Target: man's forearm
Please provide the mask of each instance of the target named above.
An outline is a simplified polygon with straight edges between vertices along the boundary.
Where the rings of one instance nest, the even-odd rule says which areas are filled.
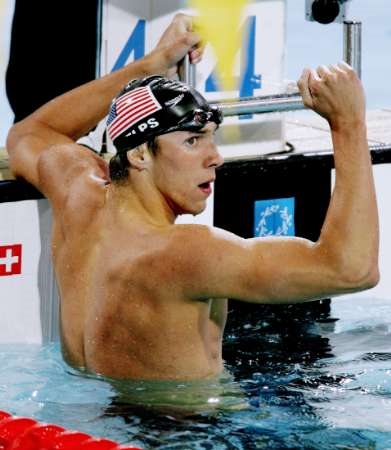
[[[370,154],[368,148],[365,123],[348,125],[343,128],[332,131],[336,177],[335,185],[327,215],[321,235],[320,242],[331,254],[335,254],[338,260],[338,266],[351,273],[357,279],[369,277],[373,268],[377,268],[378,248],[378,215],[376,198]]]
[[[38,122],[59,133],[75,140],[84,135],[90,130],[107,114],[111,100],[115,97],[121,89],[130,79],[144,76],[150,74],[150,67],[148,63],[148,58],[146,57],[128,65],[117,71],[109,74],[99,79],[92,81],[74,89],[54,99],[43,106],[31,115],[30,119]]]

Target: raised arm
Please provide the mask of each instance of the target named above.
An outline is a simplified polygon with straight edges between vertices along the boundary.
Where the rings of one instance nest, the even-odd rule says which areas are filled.
[[[7,148],[10,159],[10,166],[14,174],[18,177],[22,177],[39,189],[43,188],[38,169],[38,164],[41,154],[49,149],[55,149],[64,144],[72,144],[96,125],[107,114],[111,100],[130,79],[152,74],[173,75],[176,71],[178,62],[189,52],[193,62],[197,62],[201,55],[196,46],[199,41],[198,36],[192,32],[192,22],[190,17],[182,14],[177,14],[170,25],[166,30],[154,50],[143,58],[126,66],[122,69],[74,89],[62,95],[47,103],[25,119],[13,126],[10,131],[7,140]],[[91,163],[96,160],[91,154]]]
[[[378,260],[379,232],[377,202],[370,154],[367,141],[364,92],[360,81],[353,69],[346,62],[328,67],[323,66],[314,71],[305,70],[299,82],[304,103],[324,117],[329,122],[333,143],[336,178],[335,185],[327,215],[318,244],[322,250],[332,255],[338,263],[338,268],[350,278],[365,285],[365,280],[378,281]]]
[[[378,280],[378,215],[371,161],[366,134],[364,91],[360,81],[350,66],[340,64],[330,67],[320,67],[315,71],[305,70],[298,84],[305,104],[327,119],[330,125],[334,149],[336,180],[328,210],[318,241],[314,242],[299,238],[255,238],[246,240],[220,230],[192,229],[187,239],[188,251],[181,249],[182,253],[191,255],[186,267],[199,277],[193,276],[187,287],[188,295],[210,296],[218,298],[225,296],[255,302],[281,302],[304,301],[366,289],[375,285]]]

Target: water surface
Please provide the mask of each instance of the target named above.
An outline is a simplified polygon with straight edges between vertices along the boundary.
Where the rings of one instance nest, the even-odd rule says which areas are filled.
[[[232,377],[225,377],[220,383],[133,383],[136,401],[132,404],[121,403],[117,390],[105,380],[82,377],[68,368],[62,361],[57,343],[46,346],[18,345],[0,347],[0,408],[15,414],[31,416],[39,420],[86,432],[95,436],[104,436],[122,443],[134,443],[146,449],[216,450],[229,449],[241,450],[264,449],[391,449],[391,301],[387,299],[360,298],[353,297],[332,301],[330,313],[328,307],[312,310],[308,305],[296,307],[285,306],[276,308],[262,307],[243,307],[240,313],[231,314],[224,345],[224,354]],[[171,402],[177,407],[179,398],[181,405],[197,405],[195,413],[169,408]],[[164,397],[164,408],[154,408],[154,400]],[[142,407],[144,391],[146,406]]]

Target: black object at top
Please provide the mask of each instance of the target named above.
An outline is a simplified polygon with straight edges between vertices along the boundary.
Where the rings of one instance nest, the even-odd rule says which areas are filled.
[[[322,24],[328,24],[332,22],[336,19],[340,12],[340,2],[337,0],[315,0],[312,5],[312,15],[314,20]]]

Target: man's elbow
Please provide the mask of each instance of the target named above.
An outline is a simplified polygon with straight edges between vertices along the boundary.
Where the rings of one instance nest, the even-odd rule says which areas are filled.
[[[11,149],[15,147],[17,142],[20,138],[21,132],[21,127],[20,122],[13,124],[9,130],[8,133],[6,140],[6,145],[7,149]]]
[[[356,291],[366,290],[375,287],[379,283],[380,279],[380,273],[378,263],[369,261],[363,264],[359,267],[350,266],[345,268],[346,269],[340,272],[340,278],[344,287],[349,290]]]
[[[6,148],[8,156],[9,166],[10,169],[14,176],[17,176],[16,163],[15,161],[17,160],[16,155],[17,152],[14,150],[17,148],[17,144],[16,144],[18,140],[17,131],[15,131],[15,124],[9,131],[6,140]]]
[[[10,164],[12,164],[13,157],[14,157],[17,152],[19,145],[18,145],[21,139],[21,133],[19,124],[14,124],[10,129],[7,136],[6,141],[6,146],[7,152],[10,158]]]
[[[32,153],[27,151],[29,147],[26,144],[27,140],[25,139],[31,137],[31,134],[29,135],[24,124],[20,122],[13,125],[10,129],[7,136],[6,141],[6,149],[8,154],[9,160],[9,167],[11,171],[16,178],[25,176],[26,166],[26,158]]]
[[[368,275],[366,280],[367,286],[367,288],[372,288],[376,286],[379,283],[380,279],[380,272],[378,264],[376,263],[371,269]]]

